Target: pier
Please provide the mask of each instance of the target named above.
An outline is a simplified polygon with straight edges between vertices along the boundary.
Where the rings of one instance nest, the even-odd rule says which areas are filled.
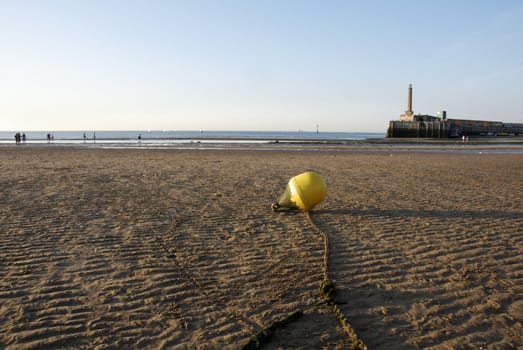
[[[424,115],[419,114],[415,115],[412,109],[412,85],[409,85],[407,99],[407,110],[401,115],[399,120],[394,120],[389,122],[387,133],[388,138],[402,137],[407,138],[450,138],[467,136],[514,136],[523,135],[523,123],[505,123],[498,121],[489,121],[449,118],[448,119],[446,111],[442,111],[438,116]]]

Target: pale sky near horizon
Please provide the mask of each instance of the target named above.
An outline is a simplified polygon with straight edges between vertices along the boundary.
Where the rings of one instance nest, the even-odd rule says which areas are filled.
[[[281,130],[285,131],[310,130],[351,132],[385,132],[389,120],[397,119],[405,111],[408,84],[413,83],[413,108],[415,113],[433,114],[446,109],[449,117],[523,123],[523,1],[446,0],[348,1],[267,0],[263,1],[193,0],[184,1],[56,0],[0,0],[0,130]]]

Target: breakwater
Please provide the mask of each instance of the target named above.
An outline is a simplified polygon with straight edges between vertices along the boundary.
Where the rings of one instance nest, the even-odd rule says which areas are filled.
[[[523,135],[523,123],[507,123],[492,121],[482,121],[459,119],[442,119],[430,116],[414,116],[413,120],[406,120],[390,121],[387,133],[388,138],[400,137],[415,138],[448,138],[468,136],[514,136]]]

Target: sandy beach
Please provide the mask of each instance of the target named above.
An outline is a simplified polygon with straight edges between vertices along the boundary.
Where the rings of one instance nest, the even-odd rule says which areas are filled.
[[[347,349],[352,344],[328,307],[318,305],[324,253],[323,239],[301,212],[273,213],[269,205],[279,197],[291,177],[311,169],[324,176],[329,196],[310,215],[315,225],[329,235],[329,277],[336,282],[335,301],[368,349],[517,349],[523,347],[523,160],[522,154],[468,154],[407,152],[299,151],[124,150],[71,147],[5,147],[0,148],[2,205],[0,219],[0,349],[116,349],[236,349],[262,329],[300,309],[304,315],[278,330],[263,349]]]

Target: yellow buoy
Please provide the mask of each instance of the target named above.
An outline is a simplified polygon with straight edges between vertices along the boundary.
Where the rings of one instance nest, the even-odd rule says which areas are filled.
[[[290,179],[284,192],[279,199],[277,203],[272,203],[272,209],[275,211],[280,208],[297,209],[308,211],[321,202],[325,198],[327,191],[325,183],[321,176],[314,172],[305,172]]]

